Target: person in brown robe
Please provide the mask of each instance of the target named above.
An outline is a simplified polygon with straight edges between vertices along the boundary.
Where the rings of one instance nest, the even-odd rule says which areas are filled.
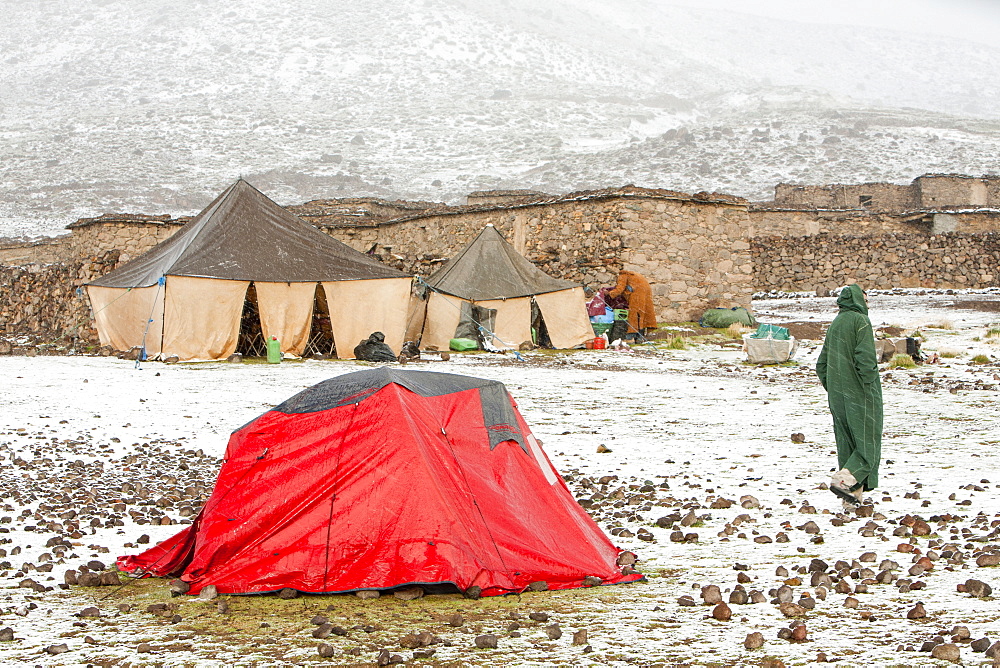
[[[650,284],[643,276],[635,272],[624,270],[620,270],[615,288],[608,292],[609,297],[614,298],[623,295],[627,298],[629,311],[628,320],[630,333],[644,334],[649,330],[657,327],[655,312]]]

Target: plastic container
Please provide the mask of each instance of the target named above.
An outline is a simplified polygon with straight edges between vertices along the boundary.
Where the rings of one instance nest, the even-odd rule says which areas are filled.
[[[282,356],[280,342],[276,336],[272,336],[270,340],[267,341],[267,362],[272,364],[281,362]]]
[[[612,327],[612,323],[592,323],[592,327],[595,335],[600,336],[606,332]]]
[[[593,343],[593,349],[606,349],[606,341],[603,337],[599,336],[594,338]]]
[[[623,321],[628,319],[629,309],[615,309],[613,313],[614,313],[614,320],[619,321]]]

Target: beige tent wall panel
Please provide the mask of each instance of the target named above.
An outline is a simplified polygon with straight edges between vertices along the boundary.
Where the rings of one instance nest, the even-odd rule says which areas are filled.
[[[542,314],[553,347],[559,349],[573,348],[594,337],[594,331],[587,314],[583,289],[578,287],[544,294],[536,295],[535,299]]]
[[[404,341],[412,341],[414,342],[419,341],[424,324],[427,308],[427,302],[410,292],[407,314],[407,322],[404,337]]]
[[[420,345],[422,349],[435,349],[443,351],[449,350],[450,341],[454,336],[460,320],[462,300],[456,297],[435,292],[431,292],[427,301],[426,309],[427,309],[423,332]]]
[[[254,282],[263,335],[266,341],[277,335],[281,351],[300,356],[304,353],[310,335],[316,287],[316,282],[297,283]]]
[[[401,278],[326,282],[322,283],[327,299],[338,358],[354,359],[353,349],[361,341],[368,338],[373,332],[380,331],[385,335],[385,342],[397,355],[401,348],[406,327],[411,278]]]
[[[234,281],[217,279],[167,276],[164,322],[163,354],[167,356],[175,355],[182,361],[223,359],[235,352],[238,341],[242,310],[249,281]]]
[[[494,332],[493,346],[504,349],[517,349],[522,342],[531,341],[531,316],[530,297],[502,300],[491,300],[474,302],[479,306],[497,310]]]
[[[159,353],[162,334],[164,303],[164,288],[158,285],[132,289],[91,286],[87,287],[101,344],[110,346],[116,350],[128,350],[135,346],[142,345],[144,332],[146,337],[145,346],[149,357]],[[146,332],[147,323],[150,319],[149,328]]]

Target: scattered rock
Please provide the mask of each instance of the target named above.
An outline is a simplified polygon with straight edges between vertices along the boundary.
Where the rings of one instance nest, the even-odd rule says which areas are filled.
[[[588,632],[586,629],[582,629],[575,632],[574,631],[572,643],[574,645],[587,645],[588,641]]]
[[[706,605],[715,605],[722,602],[721,589],[716,585],[707,585],[701,588],[701,597]]]
[[[744,644],[745,649],[750,650],[758,649],[764,645],[764,636],[759,632],[752,632],[747,635]]]
[[[808,611],[804,608],[794,603],[788,602],[783,602],[779,605],[779,609],[782,614],[787,617],[795,617],[804,616]]]
[[[543,628],[547,636],[551,640],[557,640],[562,637],[562,632],[560,626],[554,623]]]
[[[334,647],[328,644],[324,643],[320,643],[317,647],[317,652],[320,657],[325,658],[330,658],[334,656],[335,652]]]
[[[719,602],[712,611],[712,617],[719,621],[729,621],[732,616],[732,609],[724,602]]]
[[[906,617],[909,619],[921,619],[926,617],[926,612],[921,602],[918,602],[913,608],[908,611]]]
[[[992,587],[988,584],[982,581],[974,579],[969,579],[964,584],[964,591],[974,598],[982,598],[989,597],[992,593]]]
[[[182,596],[190,591],[192,586],[180,579],[170,580],[170,596]]]
[[[933,658],[954,663],[961,663],[961,655],[959,647],[957,645],[950,643],[943,643],[935,646],[932,651],[931,654]]]
[[[476,647],[483,649],[496,649],[498,640],[497,636],[492,634],[485,634],[476,637],[474,641]]]
[[[282,588],[278,593],[278,598],[286,600],[293,599],[297,598],[299,595],[299,591],[295,589],[291,588]]]
[[[984,652],[990,647],[990,640],[987,636],[973,641],[969,644],[972,651],[979,653]]]
[[[217,589],[215,585],[207,585],[201,589],[197,598],[201,601],[210,601],[215,599],[218,595]]]
[[[983,554],[976,558],[976,565],[980,567],[991,567],[1000,566],[1000,553],[994,553],[990,554]]]
[[[64,653],[69,651],[69,647],[65,644],[48,645],[44,651],[51,655],[56,655]]]

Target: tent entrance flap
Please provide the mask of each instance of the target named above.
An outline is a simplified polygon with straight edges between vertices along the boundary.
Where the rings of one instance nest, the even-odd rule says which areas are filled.
[[[235,352],[240,331],[240,319],[246,295],[250,282],[174,276],[167,276],[164,317],[163,355],[176,355],[181,361],[223,359]]]
[[[276,336],[280,343],[281,351],[297,356],[303,356],[311,330],[312,318],[317,286],[316,282],[258,282],[254,284],[256,289],[262,330],[265,341],[270,340],[272,336]]]
[[[449,350],[449,343],[454,336],[461,317],[461,306],[464,300],[437,292],[430,292],[427,302],[427,310],[424,329],[421,339],[421,348],[445,351]]]
[[[380,331],[385,335],[385,342],[396,354],[401,348],[406,327],[411,281],[410,277],[363,280],[353,280],[322,283],[330,313],[331,325],[339,356],[345,359],[354,358],[353,349],[359,342],[368,338],[373,332]]]
[[[593,329],[588,318],[585,305],[586,299],[582,288],[576,287],[570,289],[536,295],[535,299],[546,323],[549,337],[554,348],[564,349],[576,347],[593,338]]]
[[[87,287],[101,343],[116,350],[129,350],[134,347],[143,345],[144,337],[147,355],[151,357],[161,352],[165,288],[159,284],[140,288],[124,288],[93,286]]]
[[[493,336],[492,343],[495,347],[503,349],[518,349],[520,343],[532,341],[531,330],[531,296],[513,299],[480,301],[475,305],[497,311],[495,325],[492,331]]]

